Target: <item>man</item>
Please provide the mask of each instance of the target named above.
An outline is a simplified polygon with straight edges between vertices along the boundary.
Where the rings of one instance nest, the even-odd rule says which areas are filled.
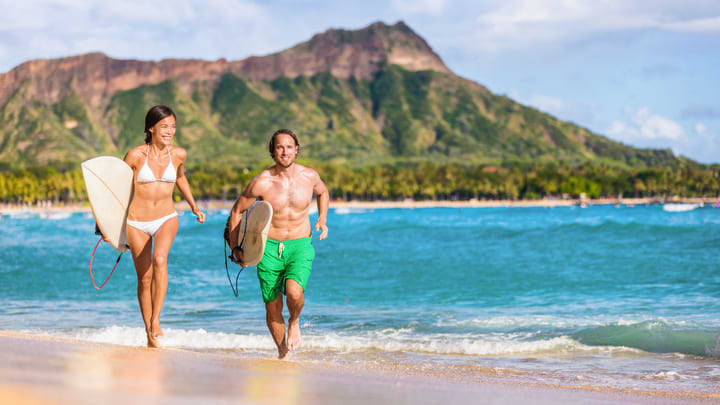
[[[272,134],[269,144],[269,151],[275,163],[252,180],[235,203],[230,215],[230,246],[234,246],[232,256],[239,261],[242,254],[237,246],[238,228],[243,213],[259,198],[270,203],[273,209],[273,214],[263,257],[257,266],[257,273],[266,309],[266,322],[277,347],[279,359],[286,359],[290,352],[298,348],[301,343],[299,319],[304,303],[304,291],[311,272],[311,267],[315,254],[311,241],[312,235],[308,213],[314,192],[317,196],[318,219],[314,229],[321,232],[319,240],[326,239],[328,232],[326,221],[329,204],[329,192],[316,171],[295,163],[300,146],[296,135],[291,130],[281,129]],[[282,313],[283,301],[281,292],[285,294],[290,316],[288,322],[287,339],[285,335],[285,323]]]

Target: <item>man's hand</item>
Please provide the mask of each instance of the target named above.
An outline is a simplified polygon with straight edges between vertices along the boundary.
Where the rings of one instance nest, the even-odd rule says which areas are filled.
[[[237,246],[231,250],[231,260],[242,267],[247,267],[242,264],[243,259],[242,255],[242,251],[239,246]]]
[[[322,240],[326,238],[328,233],[328,229],[327,225],[323,222],[318,221],[315,226],[315,230],[318,231],[322,231],[322,232],[319,237],[318,240]]]

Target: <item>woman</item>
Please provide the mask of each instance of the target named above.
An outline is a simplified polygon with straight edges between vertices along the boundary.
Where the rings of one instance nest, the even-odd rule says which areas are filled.
[[[132,200],[129,207],[126,231],[138,278],[137,295],[147,335],[147,346],[152,347],[159,347],[157,339],[163,335],[159,319],[168,286],[167,258],[169,251],[178,229],[178,221],[172,198],[175,183],[200,223],[204,222],[205,216],[194,201],[187,179],[184,175],[184,165],[187,155],[185,150],[171,144],[176,128],[176,118],[174,113],[168,106],[156,105],[149,110],[145,119],[145,143],[130,150],[123,160],[134,170],[134,188]]]

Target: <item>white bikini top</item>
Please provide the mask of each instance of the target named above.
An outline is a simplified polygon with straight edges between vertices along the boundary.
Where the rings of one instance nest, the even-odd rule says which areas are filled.
[[[157,181],[174,183],[177,177],[175,168],[172,162],[169,147],[168,148],[168,154],[170,162],[166,167],[160,179],[156,179],[153,172],[149,167],[147,162],[149,155],[149,144],[148,146],[146,158],[144,164],[139,171],[137,177],[137,183],[148,183]]]

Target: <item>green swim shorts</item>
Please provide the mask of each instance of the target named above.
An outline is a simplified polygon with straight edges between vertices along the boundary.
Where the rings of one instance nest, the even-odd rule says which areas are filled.
[[[295,281],[305,290],[311,272],[311,268],[315,253],[310,237],[283,241],[272,240],[268,238],[266,244],[263,256],[257,267],[257,273],[264,302],[269,302],[275,299],[280,291],[285,293],[284,283],[287,278]]]

